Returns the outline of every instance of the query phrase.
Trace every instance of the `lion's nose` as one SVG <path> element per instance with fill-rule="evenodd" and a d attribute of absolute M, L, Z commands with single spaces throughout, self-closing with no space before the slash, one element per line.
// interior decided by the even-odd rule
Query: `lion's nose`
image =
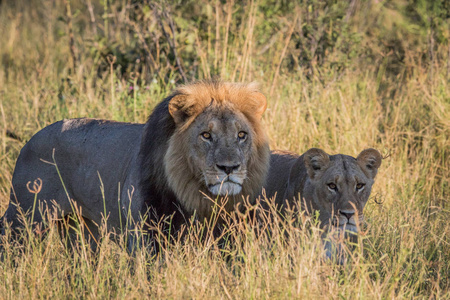
<path fill-rule="evenodd" d="M 349 221 L 351 217 L 355 214 L 354 211 L 341 211 L 343 210 L 339 211 L 340 215 L 341 215 L 345 216 Z"/>
<path fill-rule="evenodd" d="M 240 166 L 240 165 L 227 166 L 223 165 L 218 165 L 218 164 L 216 165 L 218 169 L 223 171 L 228 175 L 230 175 L 232 172 L 237 170 Z"/>

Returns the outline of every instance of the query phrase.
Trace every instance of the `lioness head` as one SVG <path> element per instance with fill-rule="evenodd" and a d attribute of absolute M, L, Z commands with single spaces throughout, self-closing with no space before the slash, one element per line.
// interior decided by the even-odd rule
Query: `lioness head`
<path fill-rule="evenodd" d="M 233 200 L 226 206 L 231 206 L 237 201 L 242 200 L 242 196 L 252 196 L 257 192 L 265 177 L 268 167 L 269 151 L 267 139 L 260 123 L 261 117 L 266 108 L 266 98 L 256 88 L 253 84 L 243 84 L 216 82 L 200 82 L 177 89 L 169 103 L 169 111 L 175 122 L 176 128 L 169 142 L 169 146 L 165 156 L 165 172 L 170 186 L 174 191 L 185 209 L 193 213 L 195 209 L 200 216 L 209 216 L 212 204 L 205 196 L 214 199 L 220 196 L 227 196 Z"/>
<path fill-rule="evenodd" d="M 320 220 L 323 225 L 332 225 L 347 231 L 356 232 L 358 227 L 364 220 L 363 209 L 367 202 L 370 195 L 372 186 L 378 169 L 381 164 L 382 157 L 378 151 L 374 149 L 368 149 L 361 152 L 356 159 L 350 156 L 340 154 L 331 156 L 320 149 L 314 148 L 307 151 L 303 156 L 304 163 L 306 168 L 308 179 L 306 180 L 302 196 L 311 202 L 312 208 L 320 212 Z"/>

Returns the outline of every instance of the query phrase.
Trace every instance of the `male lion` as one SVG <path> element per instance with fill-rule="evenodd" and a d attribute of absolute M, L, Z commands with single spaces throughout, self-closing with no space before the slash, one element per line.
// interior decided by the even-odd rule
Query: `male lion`
<path fill-rule="evenodd" d="M 74 203 L 78 206 L 87 225 L 101 224 L 103 217 L 107 217 L 108 228 L 118 229 L 131 219 L 137 222 L 149 209 L 153 221 L 165 216 L 172 216 L 172 225 L 176 229 L 193 215 L 202 220 L 211 216 L 216 199 L 227 197 L 229 201 L 223 206 L 229 211 L 245 197 L 255 198 L 264 181 L 268 169 L 270 153 L 267 138 L 260 122 L 261 117 L 266 108 L 266 98 L 259 92 L 254 84 L 243 84 L 214 81 L 202 81 L 178 88 L 155 108 L 146 124 L 135 124 L 93 119 L 72 119 L 59 121 L 43 129 L 33 136 L 21 151 L 13 174 L 10 204 L 3 218 L 15 228 L 19 226 L 18 207 L 27 213 L 32 210 L 35 195 L 27 189 L 27 183 L 38 178 L 42 179 L 42 187 L 36 198 L 60 217 L 70 214 Z M 39 223 L 44 219 L 35 205 L 34 221 Z"/>
<path fill-rule="evenodd" d="M 271 154 L 269 174 L 265 185 L 266 199 L 275 198 L 275 204 L 283 210 L 286 206 L 295 207 L 295 200 L 299 201 L 302 209 L 307 212 L 318 211 L 321 225 L 328 228 L 333 227 L 341 231 L 357 233 L 360 224 L 364 222 L 363 209 L 369 198 L 377 171 L 381 164 L 382 157 L 376 149 L 367 149 L 361 152 L 356 159 L 350 156 L 340 154 L 334 155 L 329 155 L 320 149 L 312 148 L 300 156 L 294 153 L 286 151 L 273 151 Z M 330 244 L 325 247 L 329 248 Z"/>

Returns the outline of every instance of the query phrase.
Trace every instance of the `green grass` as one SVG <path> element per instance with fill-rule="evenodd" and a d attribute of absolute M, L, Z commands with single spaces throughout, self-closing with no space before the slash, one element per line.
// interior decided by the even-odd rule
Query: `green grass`
<path fill-rule="evenodd" d="M 256 235 L 248 223 L 229 229 L 234 242 L 222 248 L 217 247 L 218 239 L 199 239 L 201 226 L 190 229 L 186 242 L 176 241 L 157 258 L 140 249 L 133 258 L 126 252 L 123 241 L 113 242 L 110 235 L 104 234 L 96 254 L 83 241 L 69 248 L 52 225 L 43 240 L 33 234 L 22 243 L 6 243 L 0 267 L 0 295 L 4 298 L 139 298 L 303 298 L 430 298 L 441 299 L 450 298 L 450 158 L 450 77 L 448 20 L 444 18 L 446 6 L 427 7 L 426 2 L 384 1 L 355 1 L 354 12 L 348 4 L 323 5 L 319 2 L 277 5 L 269 0 L 229 6 L 215 1 L 202 0 L 181 5 L 171 2 L 163 5 L 130 7 L 128 1 L 92 1 L 93 19 L 89 13 L 90 1 L 70 1 L 71 14 L 66 13 L 67 5 L 61 1 L 2 1 L 0 5 L 0 29 L 2 41 L 0 48 L 0 214 L 4 213 L 9 201 L 9 189 L 16 159 L 26 140 L 43 127 L 63 118 L 93 117 L 143 123 L 154 106 L 183 81 L 171 46 L 161 28 L 172 38 L 171 21 L 176 25 L 175 50 L 188 81 L 218 75 L 230 81 L 258 81 L 269 102 L 264 119 L 272 149 L 287 149 L 301 153 L 312 147 L 319 147 L 331 154 L 342 153 L 355 156 L 366 147 L 378 148 L 385 156 L 365 213 L 369 225 L 349 263 L 344 267 L 322 262 L 318 229 L 300 230 L 299 226 L 272 224 L 271 237 Z M 22 142 L 6 136 L 7 129 L 22 137 Z M 71 54 L 70 26 L 73 30 L 75 54 Z"/>

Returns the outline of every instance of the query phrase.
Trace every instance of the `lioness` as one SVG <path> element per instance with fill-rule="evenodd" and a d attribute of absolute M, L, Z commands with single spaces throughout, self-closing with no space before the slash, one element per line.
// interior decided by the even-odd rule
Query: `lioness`
<path fill-rule="evenodd" d="M 301 208 L 307 212 L 318 211 L 321 225 L 327 227 L 333 226 L 339 230 L 357 233 L 359 226 L 364 220 L 363 210 L 369 198 L 377 171 L 381 164 L 382 157 L 376 149 L 367 149 L 361 152 L 356 159 L 343 154 L 329 155 L 320 149 L 312 148 L 300 156 L 294 153 L 285 151 L 273 151 L 271 154 L 269 174 L 265 185 L 266 199 L 275 197 L 275 204 L 283 209 L 287 204 L 291 207 L 295 207 L 295 200 L 300 200 Z"/>
<path fill-rule="evenodd" d="M 172 216 L 172 224 L 176 229 L 193 215 L 202 220 L 210 216 L 215 205 L 214 200 L 227 196 L 228 200 L 224 206 L 229 211 L 246 196 L 255 197 L 263 183 L 268 169 L 270 153 L 267 138 L 260 122 L 261 117 L 266 108 L 266 98 L 259 92 L 254 84 L 243 84 L 214 81 L 202 81 L 178 88 L 155 108 L 145 124 L 135 124 L 93 119 L 72 119 L 59 121 L 43 129 L 34 135 L 21 151 L 13 174 L 10 203 L 3 220 L 11 222 L 13 228 L 19 227 L 18 207 L 28 213 L 33 209 L 35 195 L 27 189 L 27 183 L 41 178 L 42 186 L 36 198 L 62 217 L 71 213 L 73 204 L 78 206 L 87 225 L 101 224 L 103 217 L 107 217 L 107 226 L 117 229 L 132 220 L 137 221 L 150 209 L 152 219 L 156 220 L 164 216 Z M 40 223 L 43 219 L 36 204 L 34 222 Z"/>

